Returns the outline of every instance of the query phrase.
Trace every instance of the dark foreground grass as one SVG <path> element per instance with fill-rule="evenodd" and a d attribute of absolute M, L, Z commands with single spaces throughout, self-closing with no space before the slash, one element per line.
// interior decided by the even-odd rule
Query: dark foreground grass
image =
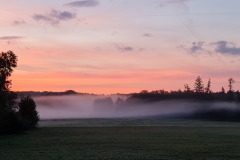
<path fill-rule="evenodd" d="M 0 136 L 0 160 L 37 160 L 41 159 L 46 160 L 59 160 L 63 159 L 76 160 L 103 160 L 107 159 L 118 160 L 141 160 L 164 159 L 207 159 L 211 160 L 228 159 L 240 159 L 240 127 L 235 125 L 231 126 L 222 125 L 210 126 L 195 126 L 173 125 L 171 126 L 161 125 L 159 126 L 132 126 L 90 127 L 43 127 L 39 129 L 19 135 Z"/>

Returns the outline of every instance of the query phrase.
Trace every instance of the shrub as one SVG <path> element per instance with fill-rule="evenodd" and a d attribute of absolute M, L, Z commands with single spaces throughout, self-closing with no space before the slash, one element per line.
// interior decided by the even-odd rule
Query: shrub
<path fill-rule="evenodd" d="M 38 125 L 39 117 L 38 112 L 36 110 L 36 105 L 33 99 L 29 96 L 25 97 L 23 97 L 20 101 L 18 105 L 19 107 L 19 114 L 21 123 L 23 128 L 26 129 L 30 129 L 34 128 Z"/>

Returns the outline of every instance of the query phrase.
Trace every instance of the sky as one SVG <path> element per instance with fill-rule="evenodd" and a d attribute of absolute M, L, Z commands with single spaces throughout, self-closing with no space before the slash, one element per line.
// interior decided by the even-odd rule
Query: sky
<path fill-rule="evenodd" d="M 227 89 L 229 76 L 235 79 L 234 90 L 240 89 L 240 50 L 239 37 L 240 29 L 239 12 L 240 0 L 82 0 L 78 1 L 64 0 L 9 0 L 0 2 L 0 51 L 12 50 L 18 57 L 18 66 L 14 71 L 12 77 L 12 90 L 19 91 L 63 91 L 71 89 L 80 92 L 103 94 L 138 92 L 142 90 L 184 90 L 184 83 L 192 87 L 197 76 L 201 76 L 206 86 L 209 77 L 212 82 L 212 90 L 220 91 L 222 86 Z"/>

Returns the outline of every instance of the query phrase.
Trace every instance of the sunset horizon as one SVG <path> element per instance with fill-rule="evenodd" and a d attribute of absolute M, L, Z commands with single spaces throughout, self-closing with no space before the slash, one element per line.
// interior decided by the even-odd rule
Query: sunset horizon
<path fill-rule="evenodd" d="M 149 1 L 139 0 L 128 1 L 98 0 L 87 0 L 79 1 L 61 0 L 43 1 L 39 2 L 23 0 L 22 1 L 12 0 L 7 3 L 0 2 L 2 7 L 0 21 L 1 26 L 0 37 L 1 52 L 12 51 L 18 56 L 18 66 L 14 71 L 11 78 L 13 91 L 63 91 L 71 89 L 81 93 L 112 94 L 120 93 L 125 94 L 139 92 L 143 90 L 184 90 L 184 85 L 188 84 L 191 89 L 197 76 L 201 76 L 205 85 L 210 77 L 212 84 L 212 91 L 218 92 L 223 87 L 227 90 L 229 77 L 235 78 L 234 90 L 240 90 L 240 76 L 239 71 L 240 63 L 240 49 L 238 33 L 240 24 L 236 19 L 238 18 L 240 1 L 234 0 L 227 1 L 223 0 L 153 0 Z"/>

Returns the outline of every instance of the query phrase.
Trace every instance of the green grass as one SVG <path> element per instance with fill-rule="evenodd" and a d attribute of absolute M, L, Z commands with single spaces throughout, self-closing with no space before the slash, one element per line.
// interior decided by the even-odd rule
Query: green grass
<path fill-rule="evenodd" d="M 47 122 L 41 123 L 42 127 L 33 131 L 28 132 L 24 134 L 16 135 L 0 136 L 0 160 L 39 160 L 37 159 L 50 160 L 66 159 L 73 160 L 81 160 L 95 159 L 102 160 L 106 159 L 119 160 L 128 160 L 174 159 L 207 159 L 211 160 L 228 159 L 240 159 L 240 124 L 236 123 L 189 121 L 159 121 L 154 123 L 146 122 L 141 126 L 139 123 L 130 121 L 130 126 L 118 124 L 125 124 L 111 121 L 114 125 L 105 126 L 107 123 L 105 119 L 104 125 L 93 126 L 94 121 L 87 127 L 84 126 L 85 122 L 80 123 L 81 120 L 78 120 L 81 125 L 76 125 L 77 121 L 74 121 L 75 127 L 53 127 L 53 121 L 50 126 Z M 60 126 L 57 122 L 55 126 Z M 100 124 L 98 119 L 96 123 Z M 69 120 L 65 125 L 71 122 Z M 137 123 L 139 125 L 132 125 Z"/>

